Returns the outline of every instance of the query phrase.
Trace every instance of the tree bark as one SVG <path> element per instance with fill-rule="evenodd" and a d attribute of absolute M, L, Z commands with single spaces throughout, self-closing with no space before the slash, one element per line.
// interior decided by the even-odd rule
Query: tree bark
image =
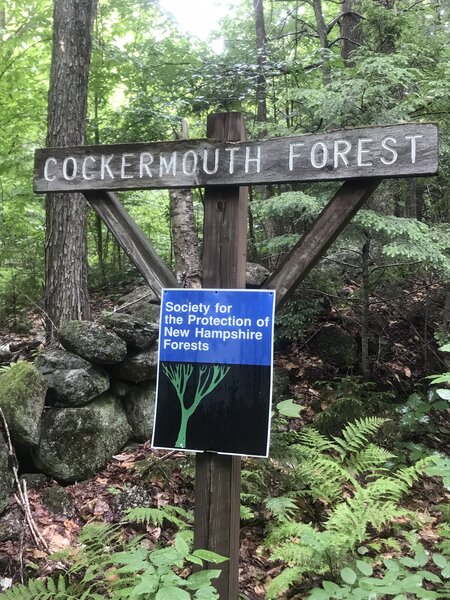
<path fill-rule="evenodd" d="M 93 24 L 97 0 L 54 0 L 53 46 L 48 108 L 48 124 L 47 147 L 62 147 L 82 145 L 84 141 L 87 106 L 87 93 Z M 86 202 L 81 194 L 56 194 L 48 194 L 46 202 L 45 283 L 45 310 L 48 318 L 47 331 L 52 338 L 57 328 L 70 319 L 89 319 L 89 307 L 87 287 L 87 251 Z"/>
<path fill-rule="evenodd" d="M 341 27 L 341 56 L 345 63 L 349 67 L 354 66 L 354 62 L 351 57 L 351 53 L 363 44 L 362 18 L 359 12 L 359 0 L 343 0 L 342 5 L 340 25 Z"/>
<path fill-rule="evenodd" d="M 183 287 L 201 287 L 202 279 L 201 272 L 202 272 L 200 259 L 199 242 L 196 231 L 192 192 L 190 188 L 184 189 L 177 189 L 169 191 L 170 205 L 170 217 L 172 238 L 174 259 L 174 270 L 177 281 Z M 176 134 L 176 139 L 188 139 L 188 133 L 187 124 L 183 119 L 181 132 Z"/>
<path fill-rule="evenodd" d="M 362 296 L 361 319 L 361 370 L 364 377 L 368 378 L 370 374 L 369 337 L 369 322 L 370 300 L 370 276 L 369 271 L 370 249 L 371 239 L 367 237 L 362 249 L 362 283 L 361 290 Z"/>
<path fill-rule="evenodd" d="M 256 91 L 257 111 L 256 122 L 267 122 L 267 85 L 265 73 L 266 59 L 266 45 L 267 41 L 264 16 L 263 0 L 253 0 L 255 28 L 257 56 L 258 73 L 256 81 Z"/>
<path fill-rule="evenodd" d="M 330 83 L 331 69 L 329 62 L 329 47 L 327 27 L 325 21 L 323 13 L 321 0 L 314 0 L 312 1 L 315 16 L 317 32 L 319 38 L 322 67 L 323 84 L 325 86 Z"/>

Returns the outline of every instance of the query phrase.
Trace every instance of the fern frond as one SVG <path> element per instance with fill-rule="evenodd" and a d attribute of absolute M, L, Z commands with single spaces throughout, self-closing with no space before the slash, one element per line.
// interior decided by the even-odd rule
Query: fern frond
<path fill-rule="evenodd" d="M 279 522 L 283 522 L 288 520 L 292 518 L 298 508 L 295 502 L 290 497 L 284 496 L 270 498 L 265 501 L 265 506 Z"/>
<path fill-rule="evenodd" d="M 350 471 L 343 466 L 333 457 L 321 454 L 315 454 L 311 452 L 306 460 L 299 464 L 297 469 L 297 473 L 304 481 L 309 494 L 315 499 L 321 499 L 329 502 L 333 502 L 342 496 L 342 486 L 349 481 L 353 481 Z"/>
<path fill-rule="evenodd" d="M 119 532 L 119 525 L 102 523 L 97 522 L 85 525 L 80 533 L 79 540 L 89 552 L 98 552 L 103 555 L 105 547 L 110 547 L 115 541 Z"/>
<path fill-rule="evenodd" d="M 27 585 L 19 584 L 2 593 L 2 600 L 79 600 L 79 595 L 74 595 L 67 583 L 64 577 L 60 575 L 56 584 L 53 579 L 31 579 Z"/>
<path fill-rule="evenodd" d="M 334 437 L 335 442 L 342 450 L 346 454 L 359 452 L 369 444 L 369 438 L 374 436 L 385 422 L 386 419 L 375 417 L 366 417 L 348 424 L 342 431 L 342 438 Z"/>
<path fill-rule="evenodd" d="M 351 454 L 347 463 L 349 468 L 360 474 L 364 474 L 371 473 L 383 466 L 396 455 L 375 444 L 369 444 L 367 447 L 353 454 Z"/>
<path fill-rule="evenodd" d="M 298 437 L 299 441 L 299 445 L 303 446 L 307 448 L 313 448 L 317 453 L 322 453 L 326 451 L 335 450 L 337 449 L 336 445 L 327 437 L 322 434 L 314 428 L 308 427 L 301 431 Z"/>
<path fill-rule="evenodd" d="M 165 520 L 179 528 L 186 528 L 192 523 L 192 513 L 179 507 L 172 506 L 168 506 L 161 508 L 142 507 L 131 509 L 128 511 L 124 519 L 126 521 L 147 524 L 152 524 L 162 526 L 164 521 Z"/>
<path fill-rule="evenodd" d="M 301 578 L 302 573 L 301 569 L 295 567 L 291 567 L 285 569 L 276 577 L 272 580 L 269 586 L 266 596 L 267 600 L 273 600 L 279 597 L 279 595 L 287 590 L 291 587 L 293 583 Z"/>

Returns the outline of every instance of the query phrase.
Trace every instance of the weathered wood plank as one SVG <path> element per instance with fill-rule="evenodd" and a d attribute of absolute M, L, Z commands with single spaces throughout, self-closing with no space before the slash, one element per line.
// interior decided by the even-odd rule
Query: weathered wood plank
<path fill-rule="evenodd" d="M 329 247 L 342 231 L 351 219 L 380 184 L 381 179 L 362 179 L 345 182 L 336 193 L 308 230 L 291 251 L 277 270 L 272 274 L 263 287 L 277 290 L 276 301 L 276 307 L 280 308 L 310 271 L 318 262 Z"/>
<path fill-rule="evenodd" d="M 246 185 L 283 182 L 332 180 L 377 177 L 398 177 L 435 174 L 438 168 L 438 133 L 435 124 L 407 124 L 347 130 L 250 142 L 245 141 L 183 140 L 168 142 L 125 144 L 68 148 L 50 148 L 37 150 L 35 155 L 34 188 L 35 192 L 103 190 L 126 190 L 150 188 L 202 187 L 212 185 Z"/>
<path fill-rule="evenodd" d="M 196 456 L 195 518 L 194 523 L 194 543 L 197 548 L 207 548 L 228 557 L 229 561 L 221 565 L 222 574 L 215 584 L 221 600 L 238 600 L 238 575 L 240 520 L 240 458 L 209 453 L 204 453 Z M 207 188 L 205 196 L 203 287 L 218 288 L 244 288 L 245 282 L 247 209 L 248 205 L 248 190 L 244 188 Z M 208 136 L 235 141 L 245 139 L 245 129 L 243 116 L 239 113 L 209 115 L 207 130 Z"/>
<path fill-rule="evenodd" d="M 124 207 L 113 193 L 101 191 L 86 191 L 84 194 L 89 203 L 111 232 L 126 254 L 144 278 L 147 284 L 151 287 L 158 297 L 161 297 L 161 288 L 179 287 L 176 278 L 158 255 L 147 238 L 130 216 Z"/>

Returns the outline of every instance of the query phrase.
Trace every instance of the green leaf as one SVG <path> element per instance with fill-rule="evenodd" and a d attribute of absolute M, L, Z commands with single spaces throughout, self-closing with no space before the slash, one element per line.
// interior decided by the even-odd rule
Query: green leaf
<path fill-rule="evenodd" d="M 300 417 L 300 413 L 304 408 L 304 406 L 299 405 L 295 403 L 292 399 L 288 399 L 277 403 L 277 410 L 284 416 L 292 418 L 296 418 Z"/>
<path fill-rule="evenodd" d="M 191 600 L 190 594 L 186 591 L 179 588 L 173 587 L 164 587 L 159 589 L 155 597 L 155 600 Z"/>
<path fill-rule="evenodd" d="M 435 574 L 428 571 L 422 571 L 422 570 L 417 572 L 417 574 L 427 581 L 430 581 L 436 583 L 442 583 L 442 581 L 439 576 Z"/>
<path fill-rule="evenodd" d="M 194 551 L 191 556 L 197 557 L 207 562 L 218 563 L 225 562 L 228 558 L 211 551 L 202 549 Z"/>
<path fill-rule="evenodd" d="M 336 583 L 335 583 L 325 580 L 321 582 L 324 589 L 330 596 L 335 595 L 342 590 L 341 589 Z"/>
<path fill-rule="evenodd" d="M 184 558 L 188 556 L 190 551 L 189 545 L 187 543 L 181 535 L 177 535 L 175 539 L 175 547 L 182 557 Z"/>
<path fill-rule="evenodd" d="M 449 561 L 442 554 L 436 553 L 432 553 L 432 558 L 435 564 L 442 569 L 449 565 Z"/>
<path fill-rule="evenodd" d="M 189 589 L 198 589 L 202 587 L 209 586 L 211 583 L 211 579 L 214 579 L 220 576 L 221 571 L 218 569 L 214 570 L 210 570 L 206 569 L 192 574 L 188 577 L 186 581 L 188 585 Z"/>
<path fill-rule="evenodd" d="M 440 398 L 450 401 L 450 390 L 446 389 L 438 389 L 437 388 L 436 393 Z"/>
<path fill-rule="evenodd" d="M 415 556 L 415 560 L 418 566 L 422 567 L 426 565 L 427 564 L 429 560 L 429 556 L 422 547 L 421 549 L 420 549 L 416 552 Z"/>
<path fill-rule="evenodd" d="M 192 555 L 194 554 L 189 554 L 186 558 L 186 559 L 195 564 L 201 566 L 203 566 L 203 562 L 205 562 L 200 558 L 199 557 Z"/>
<path fill-rule="evenodd" d="M 325 591 L 319 588 L 314 588 L 316 589 L 313 589 L 309 597 L 308 596 L 308 600 L 328 600 L 330 599 L 330 595 Z"/>
<path fill-rule="evenodd" d="M 371 576 L 373 573 L 373 569 L 371 565 L 365 561 L 357 560 L 356 565 L 358 569 L 363 575 L 367 576 Z"/>
<path fill-rule="evenodd" d="M 400 558 L 400 563 L 407 567 L 413 568 L 421 566 L 416 560 L 410 557 L 404 557 Z"/>
<path fill-rule="evenodd" d="M 139 594 L 147 594 L 156 591 L 159 586 L 159 577 L 155 574 L 148 573 L 144 573 L 140 578 L 139 584 L 133 588 L 133 595 L 139 598 Z"/>
<path fill-rule="evenodd" d="M 346 567 L 342 569 L 340 573 L 341 577 L 346 584 L 352 585 L 356 582 L 357 576 L 354 570 L 348 567 Z"/>

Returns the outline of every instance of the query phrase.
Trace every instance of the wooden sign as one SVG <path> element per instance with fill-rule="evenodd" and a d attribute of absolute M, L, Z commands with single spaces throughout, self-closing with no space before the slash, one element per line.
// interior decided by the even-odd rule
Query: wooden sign
<path fill-rule="evenodd" d="M 124 144 L 67 148 L 53 148 L 37 150 L 35 155 L 34 192 L 53 192 L 99 190 L 122 190 L 233 185 L 245 185 L 302 181 L 344 180 L 355 178 L 378 178 L 429 175 L 436 174 L 438 167 L 438 142 L 437 127 L 432 124 L 409 124 L 346 130 L 310 135 L 279 138 L 255 142 L 224 142 L 208 140 Z"/>

